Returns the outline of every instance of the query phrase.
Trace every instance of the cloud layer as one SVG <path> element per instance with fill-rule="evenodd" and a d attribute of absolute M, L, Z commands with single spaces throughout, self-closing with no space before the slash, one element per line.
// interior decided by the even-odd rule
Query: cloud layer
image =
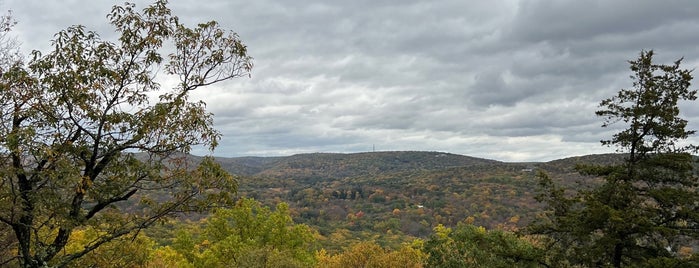
<path fill-rule="evenodd" d="M 627 60 L 634 59 L 642 49 L 655 49 L 657 61 L 667 63 L 684 56 L 684 68 L 693 69 L 699 65 L 699 16 L 699 4 L 694 1 L 550 1 L 538 0 L 508 1 L 367 1 L 210 0 L 204 3 L 193 1 L 172 1 L 173 12 L 188 24 L 217 19 L 224 27 L 240 33 L 255 61 L 252 79 L 240 79 L 197 92 L 196 96 L 205 100 L 224 136 L 216 154 L 223 156 L 261 155 L 282 155 L 311 152 L 354 152 L 376 150 L 418 150 L 443 151 L 508 161 L 539 161 L 569 156 L 614 151 L 600 145 L 599 140 L 609 137 L 615 129 L 601 129 L 601 120 L 593 115 L 599 101 L 630 85 Z M 104 18 L 111 4 L 94 1 L 65 1 L 12 0 L 3 2 L 3 8 L 12 10 L 20 23 L 16 31 L 25 49 L 45 49 L 54 32 L 73 24 L 83 24 L 105 36 L 111 34 Z M 692 128 L 699 128 L 699 111 L 694 104 L 682 106 Z M 136 1 L 142 7 L 148 2 Z"/>

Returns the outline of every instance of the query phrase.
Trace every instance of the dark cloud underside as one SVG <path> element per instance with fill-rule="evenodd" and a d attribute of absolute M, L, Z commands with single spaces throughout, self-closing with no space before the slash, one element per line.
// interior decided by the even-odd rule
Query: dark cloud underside
<path fill-rule="evenodd" d="M 255 155 L 282 155 L 306 152 L 347 152 L 368 151 L 375 145 L 378 150 L 419 150 L 444 151 L 509 161 L 545 160 L 568 156 L 613 151 L 599 145 L 599 140 L 608 137 L 612 130 L 599 128 L 601 120 L 593 115 L 598 102 L 630 84 L 627 60 L 635 58 L 641 49 L 656 49 L 658 61 L 669 62 L 684 56 L 686 68 L 695 68 L 699 63 L 699 16 L 699 3 L 694 1 L 451 1 L 289 1 L 279 0 L 239 1 L 212 0 L 208 1 L 171 1 L 172 10 L 186 23 L 214 20 L 239 33 L 248 45 L 256 64 L 252 79 L 240 79 L 206 89 L 194 95 L 206 101 L 224 138 L 216 154 L 226 156 Z M 13 10 L 20 23 L 16 31 L 25 49 L 47 49 L 53 33 L 72 24 L 84 24 L 108 38 L 112 35 L 104 16 L 113 5 L 105 1 L 63 1 L 14 0 L 3 2 L 4 8 Z M 684 113 L 696 129 L 699 110 L 687 104 Z"/>

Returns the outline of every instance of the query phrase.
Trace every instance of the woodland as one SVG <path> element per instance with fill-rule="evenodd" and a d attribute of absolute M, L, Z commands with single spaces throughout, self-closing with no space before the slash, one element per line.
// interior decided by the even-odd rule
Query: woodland
<path fill-rule="evenodd" d="M 128 3 L 114 7 L 107 17 L 119 38 L 108 41 L 81 26 L 72 26 L 54 35 L 51 51 L 21 55 L 17 42 L 9 36 L 15 23 L 11 15 L 2 16 L 0 46 L 0 267 L 699 267 L 699 185 L 696 168 L 697 147 L 685 141 L 696 132 L 686 129 L 687 121 L 681 117 L 678 103 L 696 100 L 691 71 L 681 68 L 682 59 L 670 64 L 653 63 L 653 51 L 643 51 L 629 63 L 633 85 L 600 102 L 597 112 L 602 127 L 621 126 L 620 130 L 599 145 L 615 148 L 618 153 L 572 157 L 548 162 L 510 163 L 440 152 L 372 152 L 348 154 L 313 153 L 281 157 L 220 158 L 190 155 L 193 146 L 208 146 L 213 153 L 221 138 L 203 101 L 190 100 L 189 93 L 216 83 L 249 76 L 254 63 L 239 35 L 221 28 L 214 20 L 191 27 L 181 23 L 162 0 L 142 9 Z M 172 88 L 163 88 L 155 81 L 158 75 L 174 76 L 180 82 Z"/>

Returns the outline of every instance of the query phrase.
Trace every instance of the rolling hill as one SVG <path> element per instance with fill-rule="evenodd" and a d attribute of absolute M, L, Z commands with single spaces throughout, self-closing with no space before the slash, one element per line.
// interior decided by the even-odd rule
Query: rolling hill
<path fill-rule="evenodd" d="M 317 153 L 296 155 L 285 157 L 259 157 L 217 158 L 218 162 L 228 171 L 239 176 L 239 195 L 254 198 L 272 206 L 281 201 L 289 203 L 293 212 L 294 220 L 317 228 L 322 236 L 329 237 L 340 234 L 362 238 L 378 237 L 383 241 L 393 239 L 396 243 L 414 237 L 425 237 L 436 224 L 451 226 L 466 219 L 489 228 L 517 229 L 531 222 L 543 208 L 534 198 L 538 190 L 537 171 L 544 170 L 561 183 L 571 187 L 577 187 L 594 181 L 579 175 L 572 169 L 577 163 L 604 164 L 619 161 L 623 156 L 613 154 L 584 156 L 539 163 L 511 163 L 440 152 L 371 152 L 348 154 Z"/>

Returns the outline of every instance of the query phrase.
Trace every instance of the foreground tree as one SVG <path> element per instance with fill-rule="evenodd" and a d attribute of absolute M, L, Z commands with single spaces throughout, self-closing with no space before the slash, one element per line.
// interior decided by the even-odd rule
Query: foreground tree
<path fill-rule="evenodd" d="M 0 16 L 0 76 L 13 65 L 21 59 L 16 40 L 10 37 L 9 34 L 12 28 L 16 23 L 11 14 L 8 14 Z M 17 244 L 12 233 L 13 232 L 11 227 L 5 224 L 0 224 L 0 267 L 15 260 Z"/>
<path fill-rule="evenodd" d="M 237 201 L 234 207 L 227 209 L 218 209 L 206 219 L 202 221 L 205 226 L 200 232 L 196 226 L 189 230 L 180 230 L 172 246 L 176 252 L 185 257 L 187 261 L 177 265 L 199 267 L 310 267 L 314 261 L 313 254 L 315 239 L 313 231 L 306 225 L 293 223 L 287 203 L 279 203 L 273 211 L 269 208 L 252 199 L 243 198 Z M 202 233 L 197 236 L 191 234 Z"/>
<path fill-rule="evenodd" d="M 697 191 L 698 181 L 693 169 L 695 162 L 692 155 L 698 149 L 684 141 L 695 132 L 686 129 L 687 121 L 679 117 L 678 102 L 696 100 L 696 91 L 689 88 L 692 77 L 690 71 L 681 69 L 679 60 L 670 65 L 660 65 L 652 63 L 653 51 L 643 51 L 637 60 L 630 62 L 634 88 L 620 90 L 616 96 L 602 101 L 596 114 L 605 118 L 603 128 L 616 123 L 625 123 L 625 128 L 608 140 L 601 141 L 605 145 L 614 146 L 626 156 L 622 164 L 607 166 L 578 166 L 579 171 L 585 174 L 604 178 L 603 182 L 590 189 L 571 193 L 555 185 L 546 174 L 541 174 L 541 182 L 546 190 L 538 199 L 548 204 L 550 211 L 547 220 L 530 227 L 532 231 L 547 235 L 558 247 L 558 254 L 552 257 L 553 262 L 593 266 L 611 266 L 615 267 L 652 265 L 669 267 L 668 265 L 687 265 L 692 259 L 679 257 L 678 251 L 682 245 L 696 244 L 699 233 L 699 195 Z"/>
<path fill-rule="evenodd" d="M 5 261 L 17 261 L 21 267 L 38 267 L 48 265 L 63 267 L 110 241 L 137 232 L 161 219 L 190 211 L 202 211 L 219 204 L 232 202 L 230 196 L 237 189 L 235 180 L 207 157 L 195 168 L 184 156 L 195 145 L 215 147 L 220 135 L 212 126 L 212 115 L 205 111 L 205 103 L 188 100 L 189 93 L 201 87 L 249 74 L 252 64 L 245 47 L 236 34 L 223 31 L 216 22 L 203 23 L 194 28 L 184 27 L 170 11 L 165 0 L 158 1 L 139 12 L 133 4 L 115 6 L 107 17 L 119 35 L 118 41 L 106 41 L 81 26 L 74 26 L 58 33 L 52 43 L 53 51 L 44 55 L 35 50 L 28 64 L 22 64 L 21 57 L 3 58 L 0 76 L 0 223 L 14 233 L 14 240 L 3 244 L 16 245 L 16 257 Z M 70 251 L 63 250 L 75 231 L 87 226 L 99 235 Z M 173 89 L 162 89 L 154 79 L 159 72 L 180 80 Z M 169 41 L 172 53 L 163 57 L 161 50 Z M 151 98 L 160 93 L 157 101 Z"/>
<path fill-rule="evenodd" d="M 155 247 L 155 242 L 149 238 L 142 232 L 135 236 L 124 236 L 104 244 L 94 250 L 75 260 L 69 265 L 72 267 L 145 267 L 150 259 Z M 104 234 L 98 233 L 91 229 L 81 229 L 73 232 L 67 244 L 64 249 L 65 253 L 69 254 L 83 250 L 84 245 Z"/>
<path fill-rule="evenodd" d="M 532 242 L 507 231 L 497 230 L 487 230 L 483 227 L 478 227 L 468 223 L 461 222 L 453 229 L 439 225 L 434 229 L 434 233 L 425 243 L 424 250 L 429 256 L 426 260 L 426 267 L 541 267 L 544 262 L 543 251 Z"/>
<path fill-rule="evenodd" d="M 383 248 L 374 241 L 365 241 L 357 243 L 347 248 L 340 253 L 333 255 L 322 249 L 316 253 L 317 263 L 315 267 L 322 268 L 328 267 L 343 268 L 365 267 L 382 268 L 391 268 L 395 267 L 410 268 L 419 268 L 424 267 L 423 264 L 426 254 L 421 251 L 422 244 L 422 240 L 414 240 L 413 242 L 404 244 L 397 250 L 390 250 Z"/>

